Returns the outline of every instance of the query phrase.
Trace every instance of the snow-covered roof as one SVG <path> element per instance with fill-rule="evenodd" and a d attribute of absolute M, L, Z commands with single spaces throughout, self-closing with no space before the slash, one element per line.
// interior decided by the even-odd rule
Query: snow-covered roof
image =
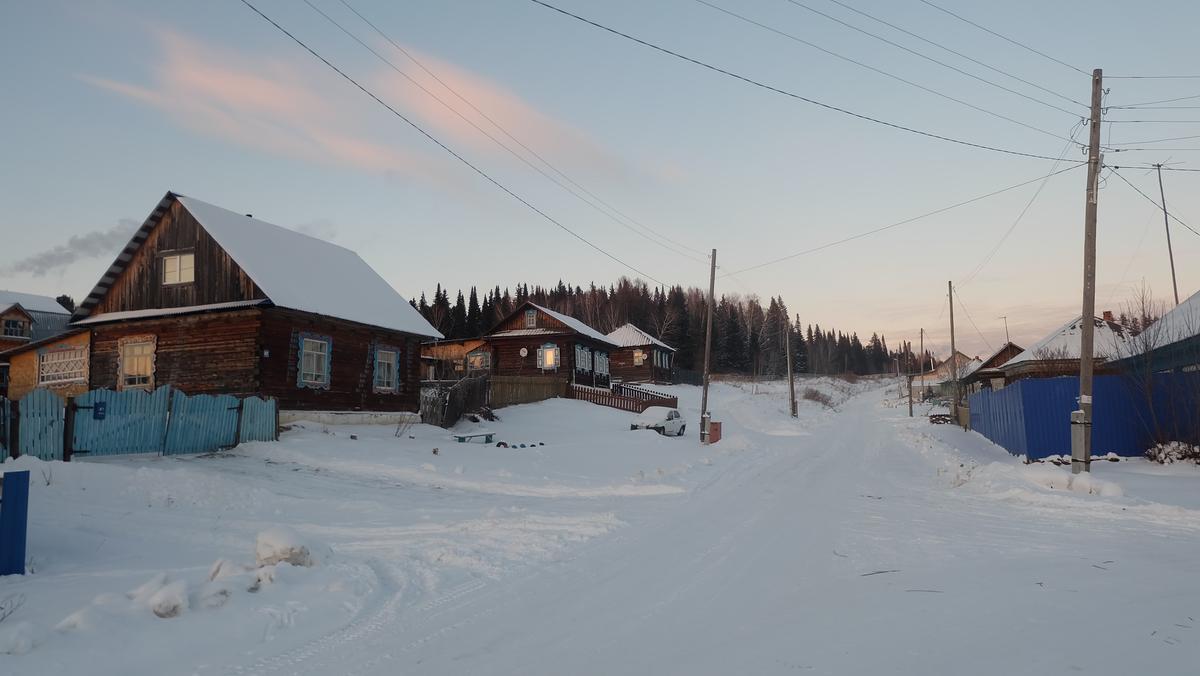
<path fill-rule="evenodd" d="M 1200 290 L 1161 317 L 1158 321 L 1152 324 L 1144 330 L 1143 334 L 1146 340 L 1138 340 L 1139 346 L 1144 349 L 1153 349 L 1174 343 L 1200 334 Z"/>
<path fill-rule="evenodd" d="M 960 379 L 965 378 L 975 372 L 983 365 L 984 361 L 978 358 L 974 358 L 964 366 L 961 374 Z"/>
<path fill-rule="evenodd" d="M 1005 363 L 1005 367 L 1027 362 L 1051 359 L 1078 359 L 1080 355 L 1082 317 L 1077 317 Z M 1128 353 L 1130 342 L 1129 332 L 1123 326 L 1094 317 L 1094 356 L 1098 359 L 1111 359 Z"/>
<path fill-rule="evenodd" d="M 530 302 L 529 305 L 543 312 L 564 324 L 576 332 L 603 343 L 614 345 L 613 341 L 603 334 L 579 320 L 564 314 L 559 313 L 539 305 Z"/>
<path fill-rule="evenodd" d="M 258 306 L 269 302 L 266 298 L 244 301 L 235 301 L 202 305 L 165 308 L 153 308 L 140 310 L 122 311 L 91 315 L 83 319 L 73 322 L 73 326 L 82 326 L 122 320 L 140 319 L 187 314 L 209 311 L 234 309 L 238 308 Z"/>
<path fill-rule="evenodd" d="M 39 312 L 61 314 L 71 314 L 68 310 L 63 307 L 52 297 L 5 290 L 0 290 L 0 311 L 8 310 L 12 305 L 19 304 L 25 310 L 31 312 Z"/>
<path fill-rule="evenodd" d="M 423 336 L 442 337 L 439 332 L 354 251 L 316 238 L 189 197 L 180 195 L 178 200 L 270 299 L 275 305 Z"/>
<path fill-rule="evenodd" d="M 653 344 L 675 352 L 675 349 L 634 325 L 628 323 L 607 334 L 608 339 L 620 347 L 636 347 Z"/>
<path fill-rule="evenodd" d="M 547 328 L 517 328 L 493 333 L 491 337 L 513 337 L 539 335 L 552 335 L 560 332 Z"/>

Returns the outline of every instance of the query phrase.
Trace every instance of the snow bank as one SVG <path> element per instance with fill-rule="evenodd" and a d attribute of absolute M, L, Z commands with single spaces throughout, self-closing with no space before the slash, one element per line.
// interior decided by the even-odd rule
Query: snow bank
<path fill-rule="evenodd" d="M 259 568 L 284 562 L 301 567 L 311 567 L 320 562 L 320 547 L 311 544 L 290 527 L 284 526 L 276 526 L 259 532 L 256 538 L 256 563 Z"/>

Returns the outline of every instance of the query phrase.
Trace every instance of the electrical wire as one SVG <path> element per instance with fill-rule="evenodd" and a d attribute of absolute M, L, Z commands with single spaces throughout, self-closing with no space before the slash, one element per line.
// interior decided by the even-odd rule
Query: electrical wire
<path fill-rule="evenodd" d="M 849 23 L 816 9 L 796 0 L 785 0 L 791 4 L 823 17 L 850 29 L 878 40 L 921 58 L 981 82 L 1045 106 L 1074 116 L 1078 116 L 1078 113 L 1041 100 L 974 74 L 939 60 Z"/>
<path fill-rule="evenodd" d="M 832 111 L 877 124 L 922 136 L 970 147 L 1017 156 L 1054 161 L 1053 157 L 1005 149 L 962 140 L 886 121 L 815 100 L 787 90 L 767 84 L 666 48 L 596 22 L 558 7 L 542 0 L 529 0 L 533 3 L 596 28 L 676 58 L 751 85 Z"/>
<path fill-rule="evenodd" d="M 828 0 L 831 2 L 867 18 L 877 22 L 964 59 L 995 72 L 1064 100 L 1081 106 L 1090 110 L 1089 104 L 1079 101 L 1020 77 L 946 46 L 940 43 L 903 28 L 852 6 L 839 0 Z"/>
<path fill-rule="evenodd" d="M 1200 75 L 1151 75 L 1147 76 L 1139 75 L 1132 76 L 1112 75 L 1106 75 L 1106 79 L 1200 79 Z M 923 2 L 926 0 L 920 0 Z"/>
<path fill-rule="evenodd" d="M 1149 230 L 1151 224 L 1158 212 L 1157 210 L 1152 210 L 1149 215 L 1145 223 L 1143 230 L 1136 246 L 1126 264 L 1119 280 L 1110 291 L 1104 305 L 1110 306 L 1113 298 L 1124 283 L 1127 277 L 1129 271 L 1141 250 Z"/>
<path fill-rule="evenodd" d="M 1128 107 L 1138 107 L 1148 105 L 1152 105 L 1175 102 L 1200 98 L 1200 94 L 1192 95 L 1168 99 L 1143 102 L 1132 104 L 1127 104 Z"/>
<path fill-rule="evenodd" d="M 458 153 L 383 100 L 373 92 L 323 56 L 260 10 L 248 0 L 239 0 L 255 13 L 344 79 L 353 85 L 380 105 L 483 178 L 549 222 L 613 261 L 642 276 L 661 285 L 665 283 L 629 264 L 590 241 L 566 226 L 522 197 Z"/>
<path fill-rule="evenodd" d="M 961 283 L 969 284 L 993 258 L 1028 212 L 1054 174 L 1059 162 L 1055 162 L 1051 170 L 1041 182 L 1036 190 L 1001 238 L 992 248 L 984 258 L 967 276 Z M 1075 136 L 1083 125 L 1078 122 L 1070 133 L 1072 140 L 1065 146 L 1060 154 L 1060 161 L 1065 157 L 1074 141 Z"/>
<path fill-rule="evenodd" d="M 1029 180 L 981 195 L 913 217 L 804 250 L 741 269 L 729 274 L 740 274 L 823 250 L 895 228 L 960 207 L 1031 184 L 1038 181 L 1045 181 L 1044 175 Z M 1083 165 L 1087 163 L 1080 162 L 1069 167 L 1052 172 L 1050 176 L 1061 174 Z"/>
<path fill-rule="evenodd" d="M 1107 144 L 1110 146 L 1141 145 L 1182 140 L 1188 140 L 1200 138 L 1200 135 L 1192 135 L 1190 136 L 1165 138 L 1130 142 L 1115 143 Z"/>
<path fill-rule="evenodd" d="M 928 0 L 919 0 L 920 2 L 940 11 L 981 30 L 1049 60 L 1069 68 L 1086 76 L 1091 77 L 1091 73 L 1049 55 L 1034 48 L 999 33 L 936 4 Z"/>
<path fill-rule="evenodd" d="M 1127 179 L 1118 171 L 1120 167 L 1114 166 L 1110 166 L 1111 173 L 1113 173 L 1147 200 L 1156 206 L 1171 218 L 1194 234 L 1200 237 L 1200 232 L 1193 228 L 1189 225 L 1167 210 L 1163 205 L 1156 201 Z"/>
<path fill-rule="evenodd" d="M 705 258 L 710 254 L 673 239 L 629 216 L 587 189 L 551 163 L 540 154 L 512 134 L 507 129 L 465 97 L 457 90 L 439 76 L 408 50 L 392 38 L 377 25 L 346 0 L 338 0 L 343 5 L 421 70 L 497 129 L 504 135 L 576 188 L 618 216 L 667 242 Z"/>
<path fill-rule="evenodd" d="M 1004 120 L 1017 125 L 1061 140 L 1065 138 L 1056 134 L 971 103 L 925 86 L 828 49 L 787 32 L 778 29 L 712 3 L 707 0 L 693 0 L 700 4 L 742 21 L 817 50 L 834 57 L 937 96 L 991 116 Z M 1052 106 L 1075 117 L 1074 112 Z"/>
<path fill-rule="evenodd" d="M 369 51 L 378 59 L 402 77 L 470 126 L 517 159 L 552 182 L 559 187 L 619 225 L 642 237 L 666 250 L 698 263 L 705 263 L 704 260 L 677 250 L 644 234 L 598 206 L 533 163 L 487 131 L 413 78 L 317 6 L 310 0 L 302 0 L 305 4 L 344 34 Z"/>
<path fill-rule="evenodd" d="M 955 298 L 977 334 L 983 341 L 987 347 L 989 352 L 994 352 L 993 347 L 979 329 L 962 300 L 961 293 L 955 285 Z"/>

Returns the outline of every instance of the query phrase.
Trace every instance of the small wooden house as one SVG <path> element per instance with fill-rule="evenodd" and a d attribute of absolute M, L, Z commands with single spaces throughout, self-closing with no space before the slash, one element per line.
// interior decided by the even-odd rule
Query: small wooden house
<path fill-rule="evenodd" d="M 277 398 L 281 409 L 326 410 L 414 411 L 418 409 L 420 342 L 441 335 L 356 253 L 345 248 L 185 196 L 168 191 L 76 312 L 72 326 L 91 329 L 89 380 L 90 388 L 149 389 L 168 383 L 188 393 L 258 394 Z"/>
<path fill-rule="evenodd" d="M 465 339 L 428 341 L 421 346 L 423 369 L 422 378 L 426 380 L 453 380 L 460 379 L 469 375 L 490 372 L 490 354 L 482 337 Z"/>
<path fill-rule="evenodd" d="M 59 304 L 54 298 L 32 294 L 4 290 L 0 290 L 0 352 L 62 333 L 66 328 L 71 316 L 70 312 Z"/>
<path fill-rule="evenodd" d="M 19 399 L 37 387 L 48 389 L 61 397 L 81 395 L 88 390 L 90 332 L 85 329 L 72 329 L 4 352 L 2 357 L 7 360 L 8 374 L 7 390 L 4 395 L 11 399 Z"/>
<path fill-rule="evenodd" d="M 999 367 L 1006 384 L 1027 378 L 1044 378 L 1067 375 L 1078 375 L 1080 364 L 1082 317 L 1074 319 L 1057 330 L 1052 332 L 1030 348 L 1017 354 Z M 1114 373 L 1115 369 L 1105 363 L 1109 361 L 1131 353 L 1131 331 L 1111 319 L 1111 313 L 1106 313 L 1105 318 L 1093 317 L 1093 339 L 1094 373 L 1098 375 Z"/>
<path fill-rule="evenodd" d="M 579 320 L 527 301 L 519 306 L 484 337 L 493 374 L 504 376 L 539 376 L 561 379 L 573 384 L 606 388 L 610 385 L 610 356 L 617 346 L 603 334 Z"/>
<path fill-rule="evenodd" d="M 606 337 L 618 346 L 612 353 L 611 364 L 612 378 L 626 382 L 670 383 L 672 379 L 673 360 L 675 349 L 631 323 L 627 323 L 611 332 Z"/>
<path fill-rule="evenodd" d="M 963 377 L 962 381 L 966 394 L 972 394 L 986 388 L 1001 389 L 1004 385 L 1004 377 L 1000 367 L 1025 349 L 1011 342 L 1007 342 Z"/>

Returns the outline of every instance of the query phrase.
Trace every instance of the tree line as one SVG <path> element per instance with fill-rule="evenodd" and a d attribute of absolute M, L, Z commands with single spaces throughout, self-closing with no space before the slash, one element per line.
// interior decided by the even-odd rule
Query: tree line
<path fill-rule="evenodd" d="M 560 282 L 551 288 L 519 284 L 512 288 L 458 291 L 452 303 L 448 290 L 437 285 L 431 302 L 424 292 L 411 304 L 448 339 L 470 338 L 485 334 L 526 300 L 576 318 L 604 333 L 629 322 L 677 349 L 674 362 L 678 369 L 697 371 L 703 368 L 706 309 L 706 292 L 696 287 L 651 288 L 644 282 L 623 277 L 610 286 L 590 284 L 585 288 Z M 862 375 L 894 372 L 898 366 L 902 373 L 920 369 L 920 361 L 907 340 L 891 349 L 884 336 L 874 332 L 865 342 L 854 332 L 847 333 L 815 324 L 802 324 L 800 316 L 790 312 L 782 297 L 771 297 L 765 307 L 755 295 L 725 294 L 715 301 L 712 362 L 714 372 L 778 378 L 787 374 L 786 344 L 791 346 L 794 372 L 828 374 L 851 373 Z M 927 350 L 923 359 L 926 370 L 937 364 Z"/>

